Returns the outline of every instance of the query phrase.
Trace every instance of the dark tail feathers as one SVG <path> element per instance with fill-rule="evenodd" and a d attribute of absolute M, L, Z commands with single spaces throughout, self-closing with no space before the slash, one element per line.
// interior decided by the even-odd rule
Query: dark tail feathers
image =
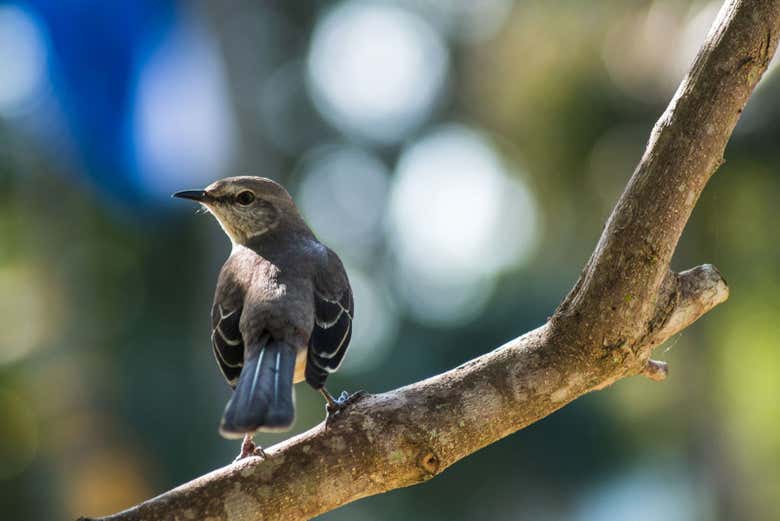
<path fill-rule="evenodd" d="M 235 391 L 227 405 L 220 426 L 220 433 L 226 438 L 238 438 L 246 434 L 260 430 L 269 431 L 284 430 L 290 427 L 294 420 L 293 377 L 296 359 L 296 350 L 286 343 L 271 340 L 262 342 L 250 351 L 248 358 L 244 362 Z"/>

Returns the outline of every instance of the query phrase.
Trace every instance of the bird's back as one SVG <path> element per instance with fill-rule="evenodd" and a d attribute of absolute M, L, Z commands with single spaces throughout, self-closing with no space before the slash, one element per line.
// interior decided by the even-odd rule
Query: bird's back
<path fill-rule="evenodd" d="M 314 308 L 312 278 L 305 262 L 292 263 L 290 267 L 283 267 L 272 258 L 260 254 L 249 248 L 239 246 L 235 248 L 221 270 L 215 294 L 215 307 L 221 303 L 230 303 L 231 309 L 241 307 L 239 331 L 244 341 L 250 341 L 266 332 L 273 338 L 286 342 L 300 349 L 306 348 L 314 322 Z"/>

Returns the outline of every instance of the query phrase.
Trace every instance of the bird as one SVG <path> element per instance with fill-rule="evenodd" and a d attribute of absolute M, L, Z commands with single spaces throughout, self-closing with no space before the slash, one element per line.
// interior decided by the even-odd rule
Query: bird
<path fill-rule="evenodd" d="M 196 201 L 214 216 L 232 244 L 232 251 L 219 272 L 211 313 L 211 344 L 218 367 L 233 391 L 220 421 L 219 433 L 227 439 L 243 439 L 238 460 L 253 455 L 265 457 L 265 451 L 252 440 L 256 431 L 286 431 L 292 426 L 295 416 L 293 384 L 304 380 L 325 398 L 328 417 L 340 411 L 363 393 L 343 393 L 336 399 L 325 387 L 326 378 L 341 366 L 351 339 L 354 314 L 353 294 L 346 271 L 338 255 L 319 241 L 301 215 L 288 191 L 280 184 L 268 178 L 251 176 L 221 178 L 202 190 L 186 190 L 173 193 L 173 197 Z"/>

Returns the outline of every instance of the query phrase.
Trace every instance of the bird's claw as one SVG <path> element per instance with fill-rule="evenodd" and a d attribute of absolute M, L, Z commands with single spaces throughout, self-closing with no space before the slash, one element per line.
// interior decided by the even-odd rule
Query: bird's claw
<path fill-rule="evenodd" d="M 266 459 L 267 455 L 261 446 L 257 445 L 254 449 L 252 453 L 255 456 L 262 457 L 260 458 Z"/>
<path fill-rule="evenodd" d="M 342 391 L 338 398 L 334 399 L 334 401 L 326 404 L 326 410 L 329 418 L 336 415 L 351 404 L 363 397 L 367 395 L 367 392 L 363 390 L 359 390 L 351 394 L 346 391 Z"/>
<path fill-rule="evenodd" d="M 234 459 L 234 463 L 242 460 L 250 456 L 257 456 L 265 459 L 267 456 L 265 452 L 261 446 L 257 445 L 250 439 L 245 438 L 241 446 L 241 450 L 238 456 Z"/>

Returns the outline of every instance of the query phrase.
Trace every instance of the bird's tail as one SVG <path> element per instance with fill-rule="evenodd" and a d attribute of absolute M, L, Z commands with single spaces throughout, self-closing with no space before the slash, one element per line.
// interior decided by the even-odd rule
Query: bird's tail
<path fill-rule="evenodd" d="M 296 359 L 296 349 L 286 343 L 273 340 L 268 340 L 266 336 L 259 344 L 248 350 L 235 392 L 227 404 L 220 426 L 220 433 L 227 438 L 239 438 L 246 434 L 260 430 L 269 431 L 284 430 L 290 427 L 294 420 L 293 376 Z"/>

